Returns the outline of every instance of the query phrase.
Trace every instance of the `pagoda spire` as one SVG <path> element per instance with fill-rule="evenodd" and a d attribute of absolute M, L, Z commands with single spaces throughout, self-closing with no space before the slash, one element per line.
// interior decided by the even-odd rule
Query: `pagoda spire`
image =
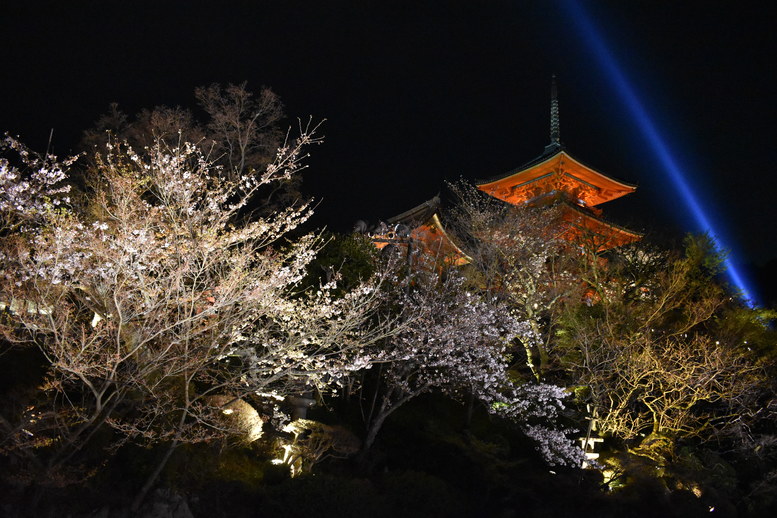
<path fill-rule="evenodd" d="M 559 111 L 557 93 L 556 78 L 555 73 L 552 77 L 551 92 L 551 108 L 550 113 L 551 117 L 550 126 L 550 130 L 551 146 L 560 146 Z"/>

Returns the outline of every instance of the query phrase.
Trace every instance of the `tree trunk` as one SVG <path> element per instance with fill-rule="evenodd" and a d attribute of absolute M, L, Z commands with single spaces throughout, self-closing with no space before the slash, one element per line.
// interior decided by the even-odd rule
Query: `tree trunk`
<path fill-rule="evenodd" d="M 391 412 L 382 412 L 376 416 L 376 417 L 371 423 L 368 430 L 364 440 L 362 448 L 362 452 L 367 452 L 373 445 L 378 433 L 382 427 L 383 424 L 390 413 Z"/>
<path fill-rule="evenodd" d="M 362 450 L 362 454 L 369 450 L 373 444 L 377 435 L 388 416 L 410 400 L 427 391 L 427 386 L 421 389 L 406 395 L 400 399 L 391 404 L 385 399 L 383 399 L 380 410 L 374 419 L 370 420 L 367 433 L 364 440 Z"/>
<path fill-rule="evenodd" d="M 467 396 L 466 411 L 465 422 L 464 427 L 466 431 L 470 428 L 474 412 L 475 400 L 474 394 L 471 390 Z"/>
<path fill-rule="evenodd" d="M 163 457 L 154 470 L 149 476 L 133 502 L 131 509 L 132 513 L 136 514 L 152 486 L 153 486 L 175 450 L 179 444 L 179 439 L 175 438 L 171 443 Z"/>

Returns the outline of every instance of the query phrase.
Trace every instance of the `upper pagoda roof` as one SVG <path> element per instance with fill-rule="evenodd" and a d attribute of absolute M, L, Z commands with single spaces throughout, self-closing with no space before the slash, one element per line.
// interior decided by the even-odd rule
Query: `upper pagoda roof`
<path fill-rule="evenodd" d="M 475 181 L 478 188 L 495 197 L 512 204 L 522 203 L 552 191 L 563 191 L 588 206 L 595 206 L 634 192 L 638 186 L 605 175 L 583 163 L 570 155 L 560 144 L 554 143 L 547 147 L 542 155 L 524 165 L 496 177 L 489 179 Z"/>
<path fill-rule="evenodd" d="M 512 204 L 523 203 L 542 195 L 557 192 L 563 192 L 577 203 L 592 207 L 636 191 L 636 186 L 605 175 L 577 160 L 566 151 L 561 142 L 559 108 L 555 75 L 551 87 L 550 128 L 550 143 L 540 156 L 521 166 L 506 173 L 490 179 L 476 181 L 478 188 L 490 195 Z"/>

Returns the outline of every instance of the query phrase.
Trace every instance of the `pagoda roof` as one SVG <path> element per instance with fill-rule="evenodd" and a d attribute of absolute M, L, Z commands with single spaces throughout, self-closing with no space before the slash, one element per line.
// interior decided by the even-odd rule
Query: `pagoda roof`
<path fill-rule="evenodd" d="M 551 143 L 543 154 L 531 161 L 506 173 L 489 179 L 475 181 L 478 188 L 495 197 L 512 204 L 523 203 L 539 195 L 556 190 L 565 191 L 588 206 L 595 206 L 634 192 L 637 186 L 603 174 L 573 157 L 559 143 Z"/>
<path fill-rule="evenodd" d="M 437 194 L 436 196 L 402 213 L 388 219 L 387 222 L 390 224 L 418 224 L 427 222 L 430 219 L 439 211 L 441 204 L 440 194 Z"/>
<path fill-rule="evenodd" d="M 601 251 L 631 243 L 642 239 L 644 235 L 598 217 L 589 210 L 576 204 L 565 200 L 561 202 L 567 214 L 565 218 L 572 226 L 578 237 L 590 240 L 595 249 Z"/>
<path fill-rule="evenodd" d="M 441 205 L 440 195 L 439 195 L 387 220 L 388 226 L 378 230 L 372 237 L 373 242 L 379 250 L 390 244 L 405 245 L 412 241 L 420 245 L 426 251 L 426 255 L 456 265 L 466 264 L 472 260 L 454 243 L 445 229 L 439 217 L 439 212 Z"/>

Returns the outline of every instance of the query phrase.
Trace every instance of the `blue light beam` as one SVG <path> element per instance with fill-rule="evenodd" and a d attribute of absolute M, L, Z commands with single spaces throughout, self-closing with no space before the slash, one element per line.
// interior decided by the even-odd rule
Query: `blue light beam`
<path fill-rule="evenodd" d="M 708 234 L 719 250 L 729 250 L 713 227 L 707 215 L 686 179 L 684 174 L 650 116 L 600 34 L 587 14 L 576 0 L 562 0 L 577 28 L 617 93 L 620 99 L 635 120 L 639 129 L 685 202 L 699 230 Z M 752 307 L 755 303 L 744 277 L 735 269 L 730 252 L 724 262 L 727 277 L 739 291 L 744 302 Z"/>

